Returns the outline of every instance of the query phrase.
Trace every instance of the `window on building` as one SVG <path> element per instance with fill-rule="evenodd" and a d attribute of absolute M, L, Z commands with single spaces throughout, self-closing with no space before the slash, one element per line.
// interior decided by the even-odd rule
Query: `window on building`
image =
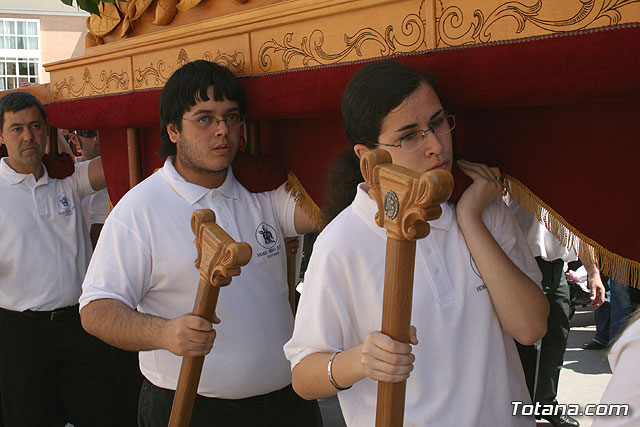
<path fill-rule="evenodd" d="M 20 87 L 30 83 L 39 83 L 40 50 L 39 31 L 39 20 L 29 19 L 14 19 L 0 18 L 0 90 L 12 89 Z"/>

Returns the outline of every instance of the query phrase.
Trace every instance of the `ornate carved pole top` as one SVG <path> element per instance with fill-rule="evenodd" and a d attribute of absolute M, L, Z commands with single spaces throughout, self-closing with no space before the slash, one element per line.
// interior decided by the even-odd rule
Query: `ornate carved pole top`
<path fill-rule="evenodd" d="M 426 221 L 437 219 L 442 213 L 439 205 L 449 199 L 453 188 L 453 178 L 450 172 L 443 170 L 432 170 L 421 174 L 406 168 L 391 163 L 391 155 L 383 149 L 374 149 L 363 154 L 361 158 L 361 170 L 364 178 L 371 188 L 369 192 L 370 196 L 376 200 L 378 207 L 376 222 L 379 226 L 385 228 L 389 237 L 399 240 L 415 240 L 426 237 L 431 229 Z"/>
<path fill-rule="evenodd" d="M 215 222 L 215 213 L 209 209 L 200 209 L 193 213 L 191 221 L 192 230 L 195 236 L 194 243 L 197 249 L 197 257 L 194 265 L 199 269 L 201 278 L 214 286 L 225 286 L 231 282 L 232 277 L 240 274 L 240 267 L 248 263 L 252 254 L 251 246 L 244 242 L 236 242 L 220 227 Z"/>

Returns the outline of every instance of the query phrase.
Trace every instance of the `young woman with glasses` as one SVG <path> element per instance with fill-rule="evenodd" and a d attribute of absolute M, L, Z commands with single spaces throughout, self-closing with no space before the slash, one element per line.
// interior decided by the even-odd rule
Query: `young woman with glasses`
<path fill-rule="evenodd" d="M 355 73 L 344 92 L 342 102 L 343 126 L 352 145 L 351 154 L 337 169 L 340 178 L 330 179 L 329 192 L 349 193 L 352 201 L 334 218 L 317 238 L 306 275 L 292 339 L 285 346 L 285 353 L 292 365 L 294 390 L 307 400 L 338 394 L 348 426 L 374 426 L 378 381 L 399 382 L 407 379 L 405 425 L 478 426 L 531 426 L 536 423 L 532 416 L 514 416 L 513 401 L 530 402 L 513 338 L 529 345 L 545 335 L 548 304 L 539 286 L 540 272 L 521 232 L 501 199 L 502 186 L 498 170 L 460 159 L 457 164 L 473 181 L 456 204 L 443 203 L 441 218 L 430 222 L 430 236 L 417 242 L 415 265 L 411 344 L 398 342 L 380 332 L 385 262 L 386 231 L 375 224 L 376 202 L 367 194 L 368 186 L 359 174 L 358 158 L 369 149 L 381 147 L 390 152 L 393 163 L 422 173 L 437 168 L 451 170 L 454 163 L 452 136 L 456 118 L 443 107 L 430 77 L 397 62 L 388 61 L 367 65 Z M 346 191 L 337 184 L 338 179 L 353 187 Z"/>

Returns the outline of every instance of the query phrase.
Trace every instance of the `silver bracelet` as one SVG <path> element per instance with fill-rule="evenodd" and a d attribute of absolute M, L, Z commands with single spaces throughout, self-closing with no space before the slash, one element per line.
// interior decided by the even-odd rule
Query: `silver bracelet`
<path fill-rule="evenodd" d="M 333 377 L 332 372 L 332 367 L 334 359 L 335 358 L 337 354 L 342 353 L 339 351 L 335 351 L 332 355 L 329 360 L 327 369 L 328 371 L 328 377 L 330 382 L 335 389 L 339 391 L 347 390 L 351 388 L 351 386 L 343 388 L 339 386 L 338 386 Z"/>

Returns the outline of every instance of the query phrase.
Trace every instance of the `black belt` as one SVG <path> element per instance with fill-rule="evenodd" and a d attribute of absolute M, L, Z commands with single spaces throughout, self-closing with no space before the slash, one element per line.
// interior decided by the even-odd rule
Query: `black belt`
<path fill-rule="evenodd" d="M 50 311 L 37 311 L 27 310 L 20 312 L 0 308 L 3 311 L 8 314 L 23 317 L 28 317 L 45 321 L 59 321 L 74 317 L 79 316 L 79 304 L 61 308 Z"/>

